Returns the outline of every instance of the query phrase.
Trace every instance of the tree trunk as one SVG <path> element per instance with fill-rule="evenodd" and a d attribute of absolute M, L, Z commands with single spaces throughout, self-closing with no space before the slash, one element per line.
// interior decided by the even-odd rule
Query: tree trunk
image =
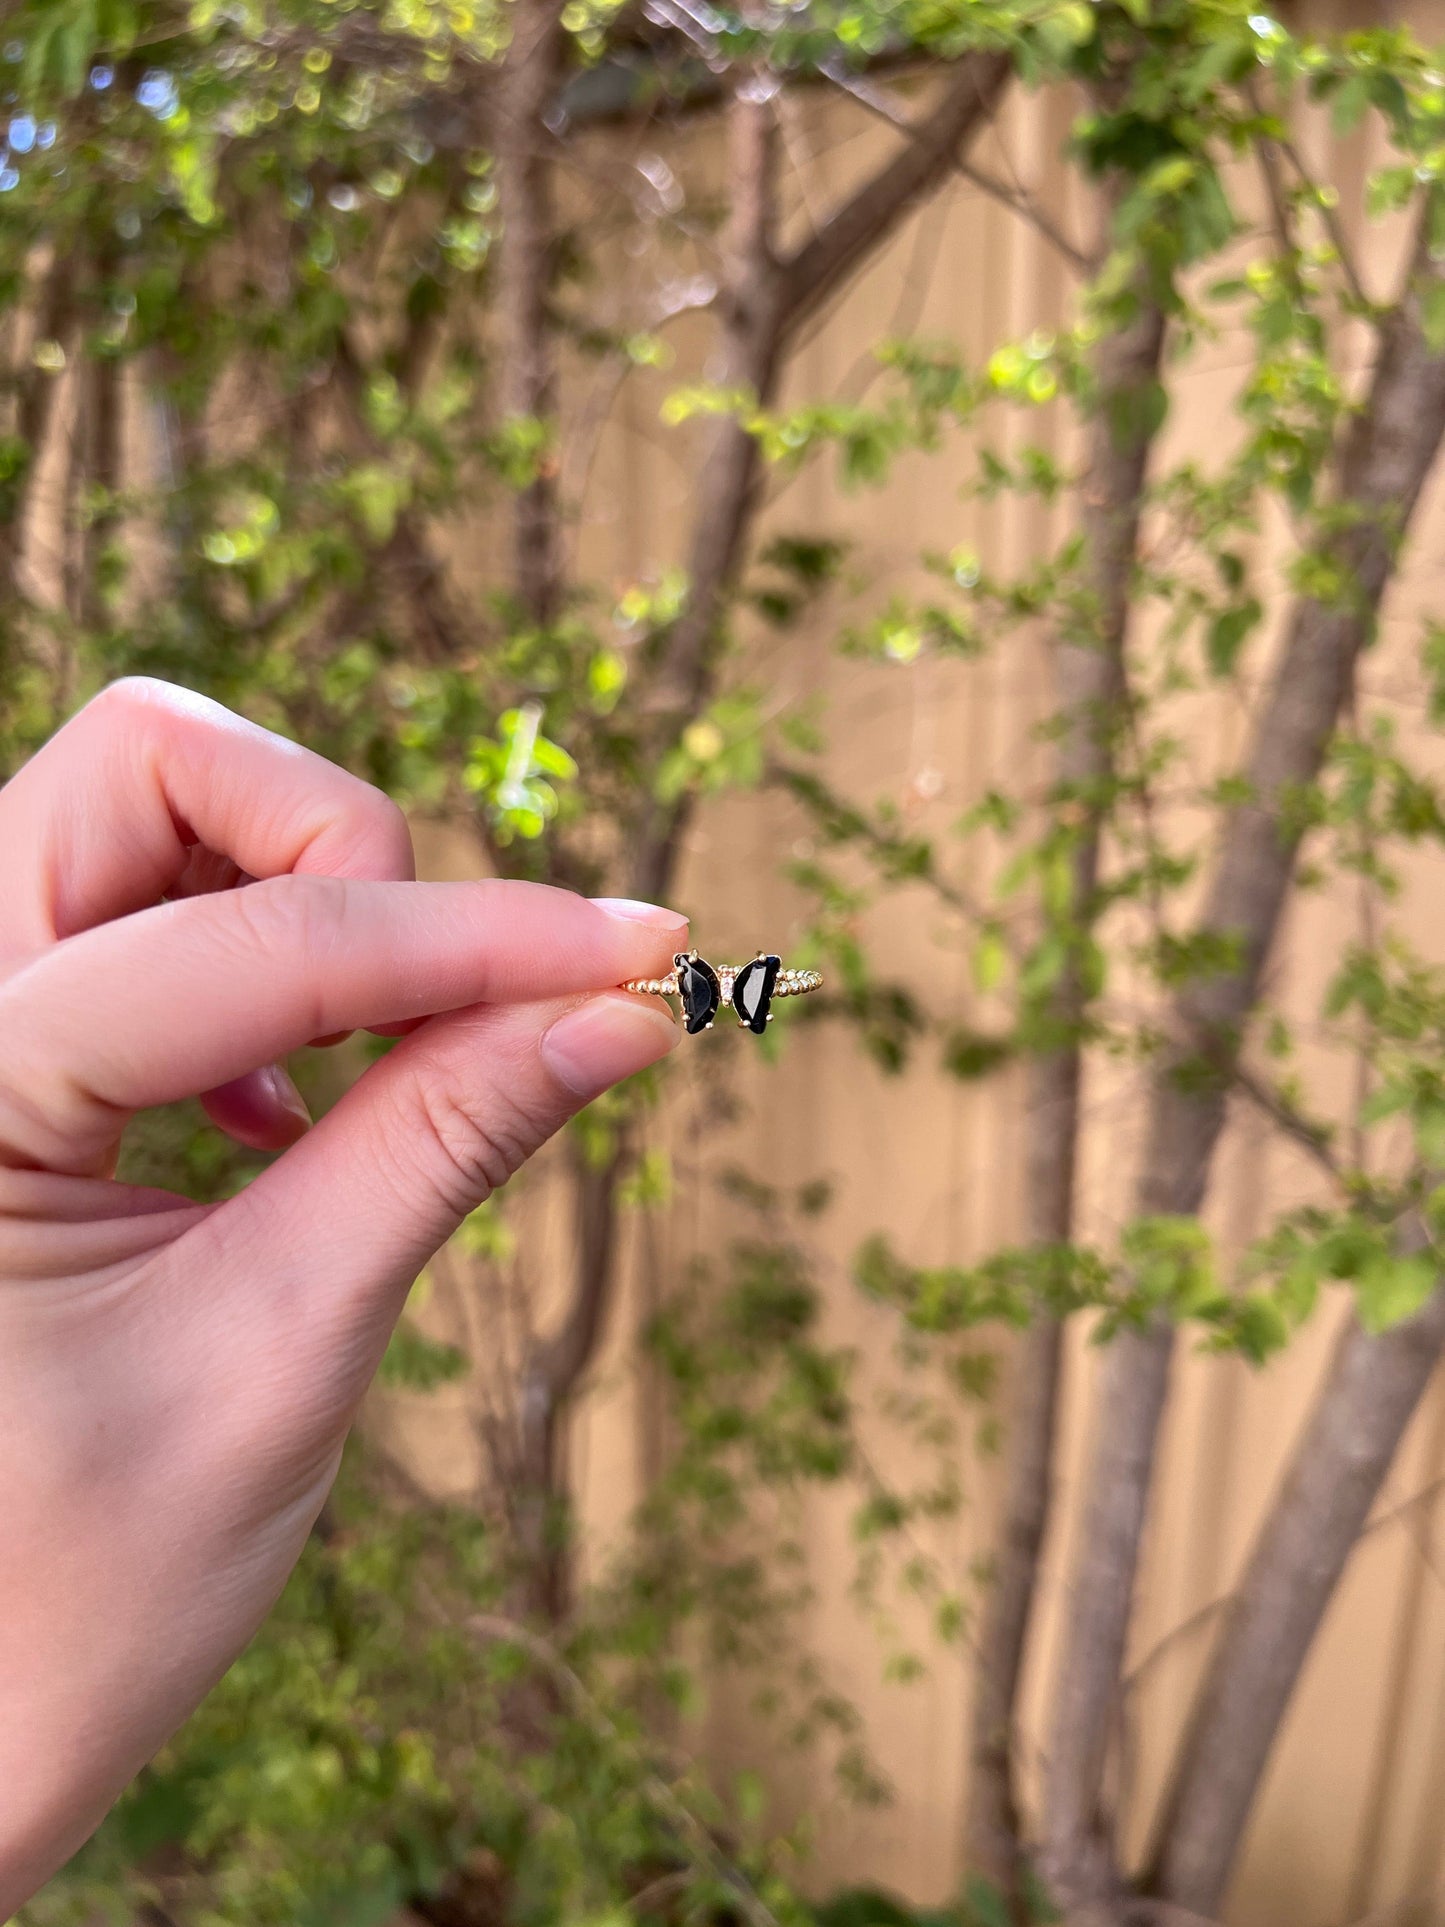
<path fill-rule="evenodd" d="M 1409 290 L 1381 321 L 1379 354 L 1364 402 L 1345 434 L 1336 465 L 1335 502 L 1347 510 L 1324 545 L 1354 592 L 1325 602 L 1303 597 L 1291 614 L 1274 684 L 1256 729 L 1247 771 L 1251 799 L 1232 810 L 1225 822 L 1201 929 L 1238 943 L 1239 967 L 1187 986 L 1174 1004 L 1174 1047 L 1160 1062 L 1152 1080 L 1136 1209 L 1142 1215 L 1195 1215 L 1203 1201 L 1213 1152 L 1224 1122 L 1228 1072 L 1279 921 L 1302 833 L 1285 810 L 1291 794 L 1316 780 L 1395 563 L 1398 549 L 1445 430 L 1445 358 L 1432 354 L 1423 335 L 1416 282 L 1429 267 L 1424 245 L 1414 253 Z M 1098 1431 L 1087 1479 L 1084 1517 L 1053 1723 L 1045 1820 L 1047 1874 L 1063 1902 L 1089 1887 L 1099 1848 L 1097 1823 L 1106 1752 L 1125 1646 L 1156 1442 L 1173 1352 L 1173 1329 L 1162 1320 L 1143 1333 L 1125 1333 L 1113 1343 L 1101 1370 Z"/>
<path fill-rule="evenodd" d="M 510 1472 L 513 1523 L 522 1567 L 522 1596 L 527 1612 L 548 1625 L 564 1621 L 572 1602 L 572 1568 L 565 1457 L 565 1419 L 595 1354 L 614 1291 L 618 1252 L 618 1185 L 631 1160 L 631 1140 L 624 1129 L 607 1162 L 595 1168 L 578 1151 L 570 1175 L 574 1207 L 575 1284 L 563 1321 L 551 1338 L 537 1342 L 522 1371 L 519 1392 L 518 1464 Z"/>
<path fill-rule="evenodd" d="M 1006 85 L 1010 66 L 1002 55 L 965 59 L 939 103 L 892 158 L 840 205 L 818 231 L 785 261 L 775 255 L 778 143 L 775 104 L 763 88 L 741 88 L 728 110 L 732 215 L 725 241 L 725 282 L 718 301 L 723 337 L 723 382 L 769 399 L 788 332 L 855 266 L 889 237 L 910 208 L 944 179 L 960 146 L 981 127 Z M 554 1621 L 566 1611 L 570 1589 L 564 1518 L 565 1474 L 559 1460 L 562 1422 L 592 1359 L 616 1283 L 616 1187 L 626 1161 L 621 1152 L 605 1169 L 574 1171 L 578 1273 L 575 1293 L 559 1333 L 530 1361 L 521 1390 L 522 1504 L 516 1520 L 533 1610 Z M 659 693 L 669 720 L 689 720 L 705 703 L 712 685 L 725 604 L 746 548 L 758 497 L 759 461 L 756 439 L 724 417 L 706 461 L 690 552 L 689 602 L 671 637 Z M 549 97 L 535 82 L 556 9 L 526 0 L 508 61 L 518 66 L 507 91 L 502 172 L 512 178 L 511 203 L 502 195 L 512 262 L 504 310 L 511 344 L 526 326 L 547 330 L 546 277 L 536 265 L 546 232 L 545 163 L 528 172 L 521 163 L 544 135 L 541 118 Z M 540 621 L 558 605 L 559 525 L 555 493 L 546 477 L 521 502 L 518 525 L 518 592 Z M 659 810 L 627 856 L 631 889 L 664 901 L 672 888 L 686 808 Z M 540 346 L 512 381 L 512 411 L 542 416 L 551 403 L 550 355 Z M 545 543 L 528 530 L 542 509 L 552 534 Z"/>
<path fill-rule="evenodd" d="M 1288 1475 L 1258 1541 L 1201 1689 L 1160 1825 L 1160 1846 L 1150 1889 L 1175 1906 L 1208 1916 L 1218 1911 L 1262 1773 L 1316 1632 L 1400 1442 L 1445 1346 L 1445 1290 L 1440 1290 L 1418 1315 L 1373 1338 L 1352 1321 L 1340 1339 L 1327 1384 L 1297 1446 Z"/>
<path fill-rule="evenodd" d="M 117 517 L 112 501 L 121 484 L 122 375 L 118 359 L 96 359 L 84 365 L 88 419 L 87 472 L 90 483 L 105 493 L 104 505 L 96 507 L 84 536 L 80 583 L 81 619 L 93 632 L 103 629 L 111 619 L 106 592 L 107 550 L 116 531 Z"/>
<path fill-rule="evenodd" d="M 5 594 L 9 620 L 25 601 L 24 569 L 29 505 L 64 383 L 60 372 L 39 364 L 32 355 L 30 364 L 18 377 L 13 431 L 24 450 L 24 469 L 0 498 L 0 586 Z M 65 356 L 73 352 L 77 304 L 75 263 L 63 253 L 51 262 L 39 293 L 35 326 L 35 343 L 56 342 Z"/>
<path fill-rule="evenodd" d="M 537 423 L 547 432 L 554 430 L 555 378 L 552 326 L 548 312 L 553 260 L 552 168 L 544 116 L 556 98 L 563 47 L 561 0 L 518 0 L 512 9 L 512 41 L 506 57 L 495 130 L 503 226 L 498 307 L 504 343 L 502 409 L 509 423 Z M 561 590 L 560 527 L 555 481 L 555 451 L 541 449 L 534 478 L 517 493 L 514 512 L 514 577 L 519 604 L 531 620 L 543 625 L 556 618 Z"/>
<path fill-rule="evenodd" d="M 781 336 L 781 283 L 773 245 L 776 219 L 778 130 L 774 100 L 762 88 L 743 81 L 729 102 L 727 125 L 732 212 L 724 239 L 724 275 L 716 306 L 720 321 L 718 382 L 766 407 L 773 398 Z M 672 732 L 698 714 L 708 698 L 728 594 L 744 555 L 758 501 L 761 463 L 757 438 L 738 420 L 723 414 L 711 426 L 707 450 L 700 463 L 701 493 L 688 553 L 688 599 L 670 638 L 659 691 L 664 728 Z M 682 804 L 653 803 L 647 828 L 636 847 L 631 887 L 645 899 L 660 898 L 673 872 L 688 812 Z"/>
<path fill-rule="evenodd" d="M 1083 812 L 1073 856 L 1067 920 L 1081 936 L 1093 925 L 1101 833 L 1125 687 L 1124 660 L 1143 491 L 1153 433 L 1145 398 L 1157 382 L 1166 322 L 1158 305 L 1143 301 L 1129 325 L 1104 337 L 1093 358 L 1100 399 L 1092 423 L 1080 530 L 1096 614 L 1088 633 L 1057 642 L 1053 665 L 1057 710 L 1067 725 L 1058 745 L 1055 788 Z M 1013 1782 L 1014 1724 L 1042 1541 L 1050 1513 L 1056 1417 L 1062 1358 L 1062 1325 L 1040 1318 L 1020 1347 L 1017 1388 L 1010 1426 L 1010 1462 L 996 1573 L 988 1598 L 980 1642 L 972 1736 L 966 1856 L 969 1869 L 1013 1893 L 1018 1885 L 1019 1805 Z M 1029 1063 L 1025 1226 L 1027 1241 L 1042 1248 L 1067 1243 L 1074 1234 L 1074 1200 L 1082 1070 L 1082 1029 L 1089 999 L 1076 961 L 1062 976 L 1043 1016 L 1051 1035 Z M 1106 201 L 1104 245 L 1112 229 L 1113 195 Z"/>

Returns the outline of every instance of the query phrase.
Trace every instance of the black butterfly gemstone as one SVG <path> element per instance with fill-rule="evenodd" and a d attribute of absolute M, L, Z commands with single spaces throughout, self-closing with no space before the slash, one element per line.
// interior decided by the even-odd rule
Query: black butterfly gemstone
<path fill-rule="evenodd" d="M 761 1035 L 766 1028 L 774 988 L 781 965 L 780 956 L 768 954 L 758 956 L 739 971 L 733 983 L 731 1001 L 741 1023 L 755 1034 Z"/>
<path fill-rule="evenodd" d="M 720 981 L 712 966 L 694 953 L 678 953 L 674 959 L 678 989 L 687 1034 L 695 1034 L 708 1028 L 716 1016 L 720 1003 Z"/>

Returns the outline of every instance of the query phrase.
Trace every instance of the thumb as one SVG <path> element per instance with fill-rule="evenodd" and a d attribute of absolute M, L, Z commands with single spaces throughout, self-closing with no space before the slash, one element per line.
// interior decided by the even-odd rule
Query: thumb
<path fill-rule="evenodd" d="M 378 1062 L 305 1137 L 189 1236 L 220 1241 L 216 1257 L 231 1277 L 244 1253 L 245 1291 L 269 1354 L 308 1375 L 340 1365 L 348 1381 L 342 1396 L 361 1396 L 416 1274 L 466 1215 L 509 1178 L 570 1116 L 615 1083 L 664 1057 L 681 1035 L 664 1003 L 624 992 L 609 992 L 579 1001 L 479 1006 L 433 1019 Z"/>

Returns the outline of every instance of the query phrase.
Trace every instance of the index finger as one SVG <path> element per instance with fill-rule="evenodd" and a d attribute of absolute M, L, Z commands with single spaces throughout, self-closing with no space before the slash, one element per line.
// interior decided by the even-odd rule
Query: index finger
<path fill-rule="evenodd" d="M 0 872 L 5 878 L 5 948 L 23 954 L 157 902 L 181 877 L 198 842 L 256 878 L 301 871 L 370 879 L 408 879 L 415 874 L 409 833 L 403 813 L 384 793 L 324 758 L 192 692 L 147 678 L 128 678 L 111 685 L 84 707 L 0 791 Z"/>
<path fill-rule="evenodd" d="M 656 906 L 594 902 L 548 886 L 502 880 L 467 883 L 387 883 L 292 875 L 231 892 L 168 903 L 98 927 L 48 950 L 0 987 L 0 1033 L 10 1040 L 0 1072 L 0 1160 L 70 1171 L 90 1171 L 111 1151 L 130 1113 L 222 1085 L 328 1032 L 391 1023 L 485 1002 L 534 1000 L 600 990 L 663 970 L 686 930 L 685 919 Z"/>

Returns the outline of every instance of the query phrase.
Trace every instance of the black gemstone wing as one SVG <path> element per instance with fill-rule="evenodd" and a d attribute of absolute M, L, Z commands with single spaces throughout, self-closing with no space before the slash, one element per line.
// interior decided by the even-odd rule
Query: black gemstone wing
<path fill-rule="evenodd" d="M 755 1034 L 761 1035 L 766 1027 L 775 984 L 781 965 L 781 957 L 771 954 L 754 959 L 739 971 L 734 981 L 731 1001 L 740 1021 Z"/>
<path fill-rule="evenodd" d="M 712 966 L 700 957 L 680 955 L 675 959 L 679 992 L 686 1032 L 695 1034 L 705 1029 L 713 1022 L 720 1004 L 720 982 Z"/>

